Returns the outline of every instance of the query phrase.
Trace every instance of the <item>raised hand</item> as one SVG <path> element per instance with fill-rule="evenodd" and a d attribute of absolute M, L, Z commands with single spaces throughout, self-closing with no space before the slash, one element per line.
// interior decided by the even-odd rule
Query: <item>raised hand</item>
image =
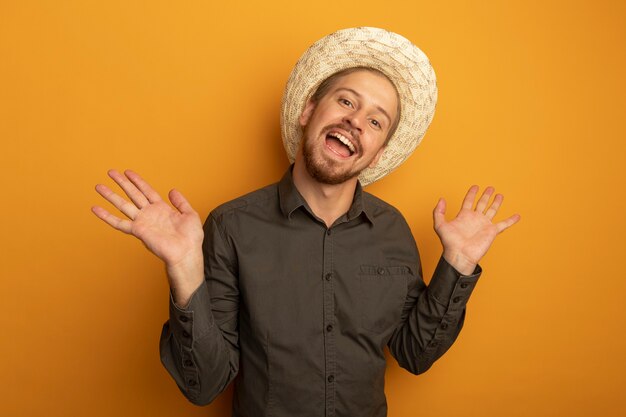
<path fill-rule="evenodd" d="M 466 195 L 461 208 L 456 218 L 449 222 L 445 220 L 446 203 L 443 198 L 439 200 L 433 212 L 434 228 L 442 243 L 444 250 L 443 255 L 447 262 L 464 275 L 468 275 L 472 273 L 475 267 L 486 253 L 497 235 L 519 221 L 522 217 L 518 214 L 514 214 L 506 219 L 494 224 L 492 220 L 495 216 L 504 198 L 502 194 L 496 194 L 492 203 L 488 208 L 489 199 L 495 190 L 491 185 L 485 189 L 474 210 L 473 206 L 479 187 L 473 184 Z"/>
<path fill-rule="evenodd" d="M 91 208 L 94 214 L 115 229 L 134 236 L 141 240 L 148 249 L 165 262 L 172 289 L 182 289 L 182 297 L 176 301 L 184 304 L 185 299 L 199 284 L 203 278 L 202 246 L 203 234 L 202 224 L 199 216 L 180 192 L 171 189 L 168 196 L 174 208 L 164 201 L 154 189 L 135 172 L 126 169 L 123 175 L 115 170 L 111 170 L 107 173 L 118 184 L 131 201 L 120 196 L 103 184 L 96 185 L 96 191 L 125 215 L 127 219 L 117 217 L 98 205 Z"/>

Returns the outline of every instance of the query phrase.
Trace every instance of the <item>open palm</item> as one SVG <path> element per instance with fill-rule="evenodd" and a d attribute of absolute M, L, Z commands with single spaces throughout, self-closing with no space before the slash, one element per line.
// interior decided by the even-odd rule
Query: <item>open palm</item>
<path fill-rule="evenodd" d="M 433 212 L 434 222 L 434 228 L 440 239 L 444 248 L 444 253 L 453 254 L 455 258 L 464 260 L 467 265 L 476 265 L 486 253 L 497 235 L 520 220 L 520 214 L 515 214 L 506 219 L 494 224 L 492 220 L 495 216 L 504 198 L 500 193 L 496 195 L 491 205 L 488 207 L 489 200 L 494 191 L 494 187 L 486 187 L 474 210 L 473 206 L 479 187 L 473 184 L 466 195 L 461 208 L 456 217 L 449 222 L 445 220 L 446 203 L 444 199 L 440 199 Z"/>
<path fill-rule="evenodd" d="M 108 174 L 124 191 L 131 201 L 126 200 L 101 183 L 96 186 L 96 191 L 125 215 L 129 219 L 124 219 L 114 216 L 102 207 L 95 206 L 91 209 L 98 217 L 114 228 L 128 234 L 133 235 L 142 241 L 147 248 L 168 265 L 175 265 L 191 254 L 197 252 L 201 247 L 203 236 L 202 224 L 200 218 L 180 192 L 172 189 L 168 196 L 175 209 L 162 199 L 156 191 L 135 172 L 128 170 L 123 175 L 114 170 L 110 170 Z"/>

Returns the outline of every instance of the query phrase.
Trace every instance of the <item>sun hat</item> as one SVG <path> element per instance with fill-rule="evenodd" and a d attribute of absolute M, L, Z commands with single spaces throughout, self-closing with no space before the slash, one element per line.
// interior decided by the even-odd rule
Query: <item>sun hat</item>
<path fill-rule="evenodd" d="M 362 66 L 377 69 L 386 75 L 396 87 L 401 100 L 401 116 L 396 130 L 375 167 L 363 169 L 359 177 L 361 184 L 365 186 L 385 176 L 404 162 L 421 141 L 433 118 L 437 97 L 437 90 L 435 73 L 426 55 L 417 47 L 401 35 L 383 29 L 371 27 L 357 27 L 337 31 L 326 36 L 316 42 L 307 49 L 297 62 L 287 82 L 281 105 L 281 131 L 283 143 L 290 162 L 294 161 L 302 135 L 302 131 L 298 120 L 308 99 L 312 96 L 321 82 L 336 72 L 349 68 Z"/>

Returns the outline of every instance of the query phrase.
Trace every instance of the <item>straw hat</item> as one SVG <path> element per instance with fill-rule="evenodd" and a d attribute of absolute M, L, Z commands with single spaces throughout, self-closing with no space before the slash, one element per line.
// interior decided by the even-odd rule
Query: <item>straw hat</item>
<path fill-rule="evenodd" d="M 426 55 L 408 40 L 400 35 L 382 29 L 370 27 L 356 27 L 337 31 L 322 38 L 309 47 L 297 62 L 288 80 L 282 100 L 281 121 L 281 131 L 284 146 L 290 162 L 294 161 L 302 134 L 298 120 L 308 99 L 315 91 L 320 83 L 333 74 L 347 68 L 362 66 L 374 68 L 384 73 L 395 85 L 401 100 L 401 116 L 397 129 L 388 144 L 377 165 L 373 168 L 366 168 L 358 178 L 363 186 L 382 178 L 402 164 L 419 144 L 433 118 L 437 97 L 436 75 Z"/>

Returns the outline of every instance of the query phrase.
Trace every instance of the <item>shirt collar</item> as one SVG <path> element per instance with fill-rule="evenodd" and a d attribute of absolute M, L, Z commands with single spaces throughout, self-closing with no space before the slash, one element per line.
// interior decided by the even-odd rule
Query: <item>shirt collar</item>
<path fill-rule="evenodd" d="M 293 165 L 292 163 L 283 176 L 278 185 L 279 199 L 280 207 L 282 212 L 285 217 L 290 218 L 292 213 L 298 208 L 303 207 L 313 214 L 305 200 L 295 186 L 292 175 Z M 353 220 L 363 213 L 364 217 L 373 225 L 373 217 L 371 212 L 371 208 L 364 200 L 364 193 L 361 185 L 358 180 L 352 204 L 347 213 L 347 221 Z"/>

